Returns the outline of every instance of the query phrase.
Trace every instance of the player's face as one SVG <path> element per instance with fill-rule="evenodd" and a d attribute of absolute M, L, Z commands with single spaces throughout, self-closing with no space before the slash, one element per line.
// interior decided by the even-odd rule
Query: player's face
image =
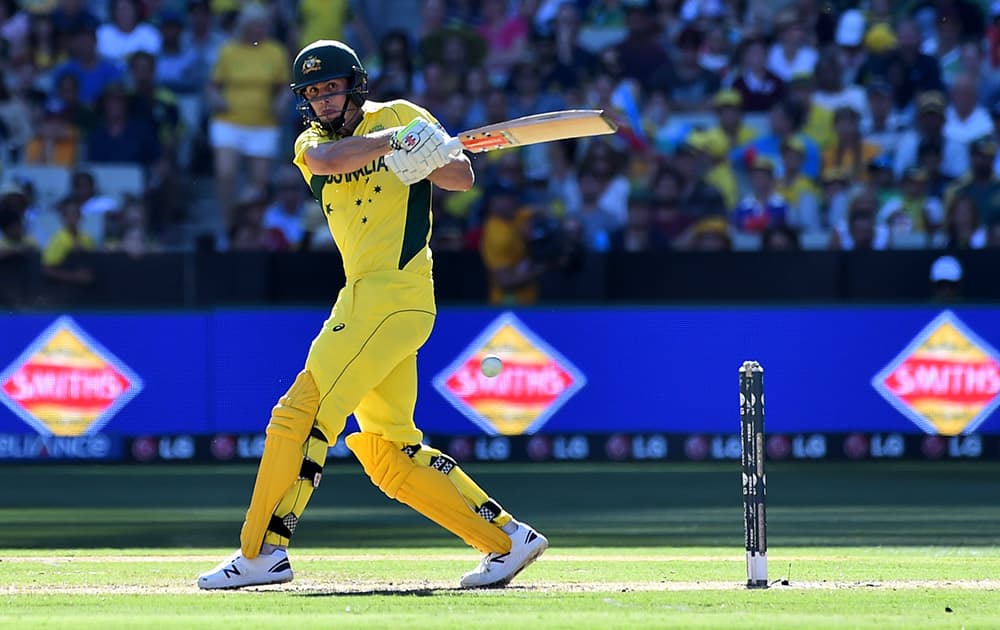
<path fill-rule="evenodd" d="M 321 121 L 326 122 L 335 118 L 340 114 L 347 99 L 348 80 L 344 78 L 335 78 L 328 81 L 311 85 L 305 88 L 303 93 L 316 115 Z M 348 109 L 347 115 L 349 119 L 349 114 L 356 107 L 352 105 Z"/>

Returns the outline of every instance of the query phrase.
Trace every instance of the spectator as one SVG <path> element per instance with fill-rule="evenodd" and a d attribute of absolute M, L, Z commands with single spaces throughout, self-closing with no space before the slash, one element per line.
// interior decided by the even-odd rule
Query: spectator
<path fill-rule="evenodd" d="M 853 178 L 860 180 L 867 179 L 866 166 L 881 153 L 880 147 L 864 139 L 861 133 L 860 122 L 860 113 L 849 106 L 841 106 L 834 112 L 835 144 L 825 151 L 823 157 L 824 167 L 842 167 L 850 170 Z"/>
<path fill-rule="evenodd" d="M 940 199 L 944 199 L 946 190 L 953 180 L 942 172 L 942 159 L 940 142 L 926 141 L 920 144 L 918 151 L 916 165 L 927 173 L 928 177 L 929 194 Z"/>
<path fill-rule="evenodd" d="M 682 177 L 679 172 L 668 166 L 662 166 L 652 179 L 652 229 L 658 233 L 660 237 L 670 242 L 684 234 L 699 219 L 692 213 L 687 211 L 681 204 Z"/>
<path fill-rule="evenodd" d="M 625 165 L 625 156 L 613 148 L 608 142 L 597 140 L 589 145 L 581 158 L 582 170 L 589 170 L 596 178 L 599 185 L 599 195 L 597 203 L 605 213 L 611 216 L 614 222 L 614 227 L 618 227 L 624 224 L 627 211 L 627 201 L 630 187 L 629 180 L 622 171 Z"/>
<path fill-rule="evenodd" d="M 87 30 L 93 32 L 100 26 L 101 22 L 89 9 L 87 0 L 59 0 L 58 6 L 52 11 L 52 23 L 59 38 L 67 38 L 82 30 Z M 61 47 L 65 47 L 65 41 Z"/>
<path fill-rule="evenodd" d="M 940 69 L 942 82 L 950 87 L 961 71 L 961 42 L 963 26 L 958 12 L 952 7 L 938 7 L 935 25 L 935 35 L 923 41 L 921 52 L 935 58 Z"/>
<path fill-rule="evenodd" d="M 34 136 L 34 127 L 28 102 L 23 96 L 11 92 L 6 84 L 4 75 L 0 72 L 0 129 L 4 147 L 0 161 L 4 161 L 19 158 L 27 143 Z"/>
<path fill-rule="evenodd" d="M 610 240 L 610 250 L 617 252 L 631 252 L 664 251 L 669 248 L 669 241 L 657 230 L 653 226 L 653 217 L 652 196 L 646 191 L 637 191 L 630 195 L 629 200 L 627 217 L 625 225 L 613 231 Z"/>
<path fill-rule="evenodd" d="M 725 207 L 730 208 L 736 204 L 739 195 L 736 177 L 728 158 L 728 143 L 725 138 L 719 135 L 700 131 L 690 133 L 686 142 L 701 153 L 701 157 L 708 165 L 703 179 L 718 191 L 722 196 Z"/>
<path fill-rule="evenodd" d="M 965 170 L 956 170 L 955 166 L 968 165 L 967 149 L 960 141 L 947 138 L 944 134 L 946 100 L 944 94 L 938 91 L 931 91 L 919 95 L 916 99 L 916 113 L 915 127 L 902 132 L 898 142 L 894 162 L 894 170 L 898 178 L 906 168 L 915 165 L 920 144 L 933 143 L 942 148 L 942 172 L 951 177 L 957 177 L 964 174 Z"/>
<path fill-rule="evenodd" d="M 886 230 L 876 224 L 877 200 L 873 191 L 863 190 L 855 196 L 850 205 L 846 222 L 836 227 L 831 233 L 830 248 L 840 250 L 881 250 L 886 249 L 888 240 Z"/>
<path fill-rule="evenodd" d="M 994 128 L 992 119 L 987 110 L 978 104 L 978 86 L 971 77 L 964 75 L 955 78 L 950 91 L 951 101 L 945 113 L 945 123 L 942 133 L 945 139 L 963 147 L 962 151 L 956 151 L 956 163 L 945 163 L 946 173 L 956 178 L 967 171 L 969 166 L 967 148 L 973 140 L 994 133 Z"/>
<path fill-rule="evenodd" d="M 624 221 L 600 203 L 604 184 L 603 177 L 591 167 L 585 167 L 581 172 L 579 178 L 579 186 L 581 197 L 580 210 L 575 215 L 582 225 L 585 248 L 590 251 L 603 253 L 609 251 L 611 244 L 611 233 L 623 226 L 627 218 L 627 206 Z"/>
<path fill-rule="evenodd" d="M 156 130 L 164 155 L 172 162 L 176 160 L 181 131 L 180 115 L 176 95 L 168 88 L 156 84 L 157 58 L 148 53 L 140 51 L 129 57 L 128 62 L 129 75 L 131 82 L 131 93 L 129 99 L 130 115 L 145 122 Z"/>
<path fill-rule="evenodd" d="M 78 160 L 78 150 L 80 142 L 80 133 L 57 106 L 50 104 L 45 109 L 35 135 L 28 142 L 24 152 L 24 163 L 31 164 L 59 166 L 70 168 L 75 166 Z"/>
<path fill-rule="evenodd" d="M 68 34 L 68 59 L 53 70 L 53 82 L 58 86 L 63 75 L 70 74 L 76 78 L 79 89 L 79 98 L 84 105 L 92 106 L 110 84 L 121 81 L 124 76 L 121 67 L 112 61 L 99 55 L 97 48 L 97 36 L 92 28 L 80 27 Z"/>
<path fill-rule="evenodd" d="M 250 184 L 263 191 L 269 183 L 272 163 L 278 152 L 279 133 L 276 112 L 285 110 L 289 102 L 287 54 L 280 44 L 267 36 L 270 13 L 260 5 L 249 4 L 241 10 L 234 30 L 235 36 L 221 50 L 212 74 L 212 84 L 209 100 L 213 115 L 210 128 L 210 139 L 214 152 L 217 202 L 222 209 L 227 225 L 233 220 L 233 196 L 239 177 L 241 159 L 246 158 L 249 164 Z"/>
<path fill-rule="evenodd" d="M 551 39 L 543 38 L 537 42 L 536 48 L 540 48 L 540 56 L 551 47 L 552 64 L 543 77 L 543 83 L 546 88 L 559 92 L 583 85 L 594 72 L 597 66 L 597 58 L 580 44 L 580 8 L 573 2 L 560 2 L 554 19 Z"/>
<path fill-rule="evenodd" d="M 229 251 L 280 251 L 289 249 L 289 244 L 280 230 L 268 230 L 264 225 L 263 219 L 268 200 L 266 195 L 263 191 L 253 188 L 247 188 L 241 195 L 233 209 L 233 221 L 229 230 L 228 247 Z"/>
<path fill-rule="evenodd" d="M 821 203 L 820 214 L 823 228 L 834 228 L 838 226 L 847 224 L 851 192 L 851 184 L 850 175 L 845 169 L 839 168 L 824 169 L 821 181 Z"/>
<path fill-rule="evenodd" d="M 29 33 L 29 17 L 20 7 L 17 0 L 1 0 L 0 5 L 0 37 L 6 44 L 10 56 L 20 56 L 27 47 Z"/>
<path fill-rule="evenodd" d="M 933 260 L 929 273 L 931 300 L 937 302 L 953 302 L 962 298 L 962 287 L 963 271 L 961 263 L 954 256 L 946 255 Z"/>
<path fill-rule="evenodd" d="M 805 111 L 800 103 L 786 101 L 775 104 L 771 109 L 769 119 L 771 131 L 732 151 L 730 158 L 738 165 L 742 164 L 747 165 L 753 162 L 754 158 L 759 155 L 768 158 L 775 164 L 776 172 L 780 177 L 783 173 L 780 150 L 783 143 L 793 137 L 799 138 L 805 148 L 805 155 L 802 167 L 803 174 L 812 179 L 818 178 L 821 167 L 821 156 L 819 148 L 815 141 L 801 132 L 801 128 L 804 121 Z"/>
<path fill-rule="evenodd" d="M 376 71 L 372 71 L 371 79 L 374 84 L 373 91 L 381 95 L 386 100 L 409 97 L 414 91 L 414 54 L 411 48 L 410 42 L 405 31 L 397 30 L 388 32 L 383 38 L 379 47 L 379 65 Z M 482 72 L 481 68 L 470 68 L 469 72 L 477 71 L 481 76 Z"/>
<path fill-rule="evenodd" d="M 104 250 L 112 252 L 123 252 L 135 258 L 160 250 L 158 246 L 147 231 L 147 215 L 146 208 L 141 199 L 130 195 L 125 200 L 120 211 L 108 215 L 109 220 L 106 224 L 106 230 L 104 238 Z"/>
<path fill-rule="evenodd" d="M 980 219 L 980 214 L 974 199 L 966 196 L 958 196 L 951 199 L 945 217 L 946 225 L 945 234 L 947 239 L 945 245 L 950 250 L 983 249 L 987 243 L 987 231 Z"/>
<path fill-rule="evenodd" d="M 767 51 L 765 42 L 761 39 L 754 38 L 743 42 L 742 47 L 739 53 L 740 63 L 739 73 L 732 82 L 732 88 L 741 94 L 744 112 L 761 112 L 770 110 L 784 98 L 784 85 L 781 79 L 766 67 Z"/>
<path fill-rule="evenodd" d="M 141 14 L 139 0 L 110 0 L 111 21 L 98 27 L 97 32 L 97 49 L 100 55 L 123 64 L 133 54 L 140 51 L 155 55 L 159 54 L 161 47 L 161 35 L 154 26 L 140 20 Z"/>
<path fill-rule="evenodd" d="M 197 94 L 203 89 L 204 84 L 199 82 L 199 76 L 206 71 L 198 66 L 199 60 L 197 53 L 194 49 L 185 47 L 183 41 L 184 15 L 179 11 L 168 9 L 161 12 L 159 19 L 159 25 L 161 41 L 161 49 L 155 63 L 156 71 L 155 81 L 157 85 L 179 94 Z"/>
<path fill-rule="evenodd" d="M 13 199 L 13 197 L 24 197 L 24 190 L 13 181 L 9 181 L 0 188 L 0 260 L 10 256 L 20 255 L 29 252 L 36 252 L 40 249 L 37 242 L 26 230 L 24 211 L 24 204 Z"/>
<path fill-rule="evenodd" d="M 517 189 L 505 184 L 496 184 L 488 190 L 485 197 L 486 215 L 482 235 L 481 254 L 489 279 L 489 303 L 496 305 L 526 305 L 535 303 L 538 298 L 538 280 L 544 269 L 530 259 L 526 234 L 531 213 L 521 208 Z"/>
<path fill-rule="evenodd" d="M 813 180 L 802 174 L 801 170 L 805 155 L 805 147 L 800 138 L 792 137 L 782 144 L 781 154 L 784 170 L 777 183 L 776 192 L 787 202 L 789 211 L 788 223 L 806 230 L 819 230 L 821 226 L 820 205 L 820 192 Z"/>
<path fill-rule="evenodd" d="M 725 201 L 720 191 L 707 182 L 705 178 L 710 166 L 707 156 L 696 145 L 686 142 L 678 147 L 674 157 L 673 164 L 680 179 L 680 188 L 678 192 L 678 203 L 684 214 L 689 215 L 692 221 L 715 215 L 724 217 L 726 213 Z"/>
<path fill-rule="evenodd" d="M 132 116 L 129 111 L 129 97 L 124 87 L 120 85 L 111 85 L 106 90 L 98 107 L 99 122 L 87 137 L 86 146 L 87 160 L 96 163 L 131 163 L 140 165 L 146 168 L 152 168 L 161 157 L 161 145 L 155 128 L 148 119 Z"/>
<path fill-rule="evenodd" d="M 45 75 L 62 59 L 65 53 L 65 48 L 61 34 L 57 32 L 52 15 L 48 13 L 30 13 L 29 18 L 28 49 L 27 53 L 30 58 L 30 63 L 38 74 Z"/>
<path fill-rule="evenodd" d="M 530 3 L 517 3 L 518 11 L 512 14 L 508 13 L 506 0 L 483 0 L 480 6 L 481 22 L 476 30 L 488 46 L 484 65 L 490 75 L 505 75 L 514 64 L 527 58 L 528 52 L 527 46 L 530 29 L 530 9 L 526 16 L 522 7 L 531 7 Z"/>
<path fill-rule="evenodd" d="M 872 55 L 860 71 L 860 82 L 864 83 L 874 76 L 886 77 L 894 87 L 894 103 L 897 110 L 906 110 L 912 103 L 915 95 L 925 92 L 942 90 L 944 86 L 940 76 L 940 68 L 935 58 L 920 52 L 921 36 L 917 23 L 911 20 L 904 20 L 897 28 L 896 48 L 890 52 Z M 869 39 L 877 33 L 872 30 L 868 34 Z"/>
<path fill-rule="evenodd" d="M 826 107 L 817 103 L 814 97 L 816 93 L 814 76 L 805 74 L 800 74 L 793 77 L 790 82 L 786 84 L 786 101 L 799 107 L 805 112 L 804 118 L 800 131 L 814 142 L 821 150 L 827 149 L 835 143 L 835 132 L 833 118 L 834 112 Z"/>
<path fill-rule="evenodd" d="M 275 178 L 275 198 L 265 211 L 262 224 L 266 230 L 280 232 L 280 241 L 288 244 L 288 249 L 297 249 L 305 247 L 305 221 L 308 205 L 305 186 L 300 173 L 293 165 L 280 168 Z"/>
<path fill-rule="evenodd" d="M 704 34 L 704 38 L 698 56 L 698 63 L 701 68 L 713 74 L 721 81 L 728 72 L 732 57 L 732 52 L 725 28 L 721 24 L 715 23 L 708 27 Z"/>
<path fill-rule="evenodd" d="M 211 81 L 211 72 L 217 63 L 219 52 L 226 41 L 226 36 L 221 30 L 217 28 L 209 0 L 190 0 L 188 4 L 187 27 L 182 36 L 182 48 L 193 53 L 195 58 L 194 73 L 191 78 L 196 87 L 197 92 L 207 89 Z"/>
<path fill-rule="evenodd" d="M 944 211 L 940 200 L 927 195 L 927 174 L 919 168 L 911 168 L 904 172 L 899 193 L 893 196 L 883 204 L 877 216 L 877 223 L 887 226 L 891 239 L 901 235 L 919 235 L 925 237 L 929 244 L 929 238 L 944 222 Z"/>
<path fill-rule="evenodd" d="M 735 228 L 742 232 L 761 234 L 769 226 L 786 224 L 789 216 L 789 208 L 784 198 L 776 192 L 774 164 L 765 157 L 759 155 L 751 166 L 749 192 L 732 211 L 732 222 Z"/>
<path fill-rule="evenodd" d="M 797 251 L 801 249 L 799 234 L 795 229 L 788 225 L 780 224 L 768 226 L 761 235 L 761 249 L 764 251 Z"/>
<path fill-rule="evenodd" d="M 91 252 L 97 249 L 93 239 L 79 230 L 81 215 L 79 205 L 74 201 L 68 198 L 59 203 L 59 209 L 62 220 L 61 227 L 46 245 L 42 253 L 43 273 L 47 278 L 63 284 L 82 286 L 93 282 L 94 276 L 90 268 L 70 259 L 71 255 L 80 252 Z"/>
<path fill-rule="evenodd" d="M 708 252 L 732 251 L 732 240 L 726 220 L 722 217 L 711 216 L 701 219 L 692 227 L 690 241 L 685 247 L 693 251 Z"/>
<path fill-rule="evenodd" d="M 990 137 L 984 137 L 970 144 L 970 157 L 971 167 L 970 171 L 953 182 L 945 194 L 945 204 L 950 206 L 952 198 L 964 196 L 972 198 L 982 214 L 981 219 L 988 225 L 1000 219 L 1000 181 L 993 169 L 993 162 L 997 153 L 997 143 Z"/>
<path fill-rule="evenodd" d="M 808 44 L 806 32 L 800 20 L 798 13 L 793 9 L 788 9 L 780 12 L 775 21 L 775 28 L 777 36 L 777 41 L 771 48 L 768 55 L 767 68 L 776 76 L 784 82 L 790 81 L 792 77 L 798 74 L 813 74 L 818 55 L 815 49 Z"/>
<path fill-rule="evenodd" d="M 532 62 L 518 63 L 511 69 L 507 89 L 509 95 L 508 105 L 511 116 L 516 117 L 561 109 L 564 105 L 561 97 L 557 94 L 542 91 L 542 83 L 538 68 Z"/>
<path fill-rule="evenodd" d="M 736 147 L 745 145 L 756 137 L 756 130 L 744 122 L 742 97 L 739 92 L 733 89 L 726 89 L 716 92 L 711 101 L 718 125 L 710 128 L 704 132 L 704 136 L 723 141 L 727 154 Z"/>
<path fill-rule="evenodd" d="M 546 154 L 548 159 L 549 171 L 546 179 L 548 196 L 556 207 L 558 213 L 562 215 L 578 213 L 581 204 L 580 193 L 573 156 L 578 145 L 574 140 L 560 142 L 548 143 Z"/>
<path fill-rule="evenodd" d="M 874 78 L 868 83 L 866 93 L 867 113 L 862 116 L 861 123 L 861 134 L 869 141 L 878 146 L 882 154 L 895 155 L 905 124 L 903 118 L 893 109 L 892 88 L 888 82 L 880 78 Z"/>
<path fill-rule="evenodd" d="M 659 27 L 652 14 L 645 6 L 629 3 L 625 8 L 625 20 L 627 31 L 625 39 L 614 47 L 619 59 L 625 77 L 633 79 L 640 85 L 647 85 L 654 72 L 670 62 L 666 49 L 661 43 Z"/>
<path fill-rule="evenodd" d="M 681 31 L 676 42 L 673 59 L 651 75 L 648 86 L 653 89 L 663 90 L 667 95 L 672 108 L 678 111 L 699 111 L 707 107 L 713 94 L 718 91 L 721 83 L 719 75 L 702 67 L 699 62 L 699 56 L 703 40 L 702 34 L 696 29 L 689 27 Z"/>
<path fill-rule="evenodd" d="M 857 83 L 859 72 L 867 56 L 863 45 L 866 28 L 866 20 L 863 12 L 858 9 L 850 9 L 841 13 L 838 21 L 834 40 L 836 45 L 835 53 L 839 62 L 841 71 L 841 81 L 843 85 L 852 85 Z"/>
<path fill-rule="evenodd" d="M 868 106 L 866 94 L 863 88 L 854 84 L 844 84 L 842 80 L 843 71 L 840 60 L 835 51 L 828 51 L 819 56 L 815 68 L 816 91 L 812 94 L 812 102 L 817 105 L 829 111 L 833 112 L 842 107 L 848 107 L 860 113 L 863 117 L 868 114 Z"/>
<path fill-rule="evenodd" d="M 862 183 L 869 189 L 875 192 L 880 207 L 890 199 L 898 194 L 898 184 L 891 167 L 891 163 L 887 156 L 880 154 L 867 163 L 867 178 Z"/>

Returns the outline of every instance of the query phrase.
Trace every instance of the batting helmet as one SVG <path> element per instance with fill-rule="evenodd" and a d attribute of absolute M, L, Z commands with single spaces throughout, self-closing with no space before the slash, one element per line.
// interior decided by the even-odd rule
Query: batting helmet
<path fill-rule="evenodd" d="M 348 94 L 348 101 L 359 107 L 365 102 L 368 91 L 368 75 L 354 50 L 339 41 L 331 40 L 318 40 L 308 45 L 299 52 L 294 61 L 292 70 L 293 81 L 289 86 L 298 98 L 297 109 L 307 121 L 322 124 L 334 131 L 344 123 L 344 112 L 334 121 L 327 123 L 319 120 L 304 93 L 304 89 L 308 86 L 338 78 L 348 78 L 348 87 L 343 93 Z"/>

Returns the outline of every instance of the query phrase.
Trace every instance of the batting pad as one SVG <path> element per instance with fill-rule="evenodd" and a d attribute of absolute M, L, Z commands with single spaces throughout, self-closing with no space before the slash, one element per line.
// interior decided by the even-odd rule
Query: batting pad
<path fill-rule="evenodd" d="M 464 540 L 468 544 L 483 553 L 508 553 L 511 548 L 511 539 L 499 527 L 484 520 L 466 500 L 458 489 L 442 471 L 415 462 L 399 446 L 372 433 L 360 432 L 345 437 L 345 443 L 358 459 L 374 484 L 388 496 L 402 502 Z"/>
<path fill-rule="evenodd" d="M 271 418 L 266 430 L 265 444 L 254 487 L 252 498 L 241 533 L 241 548 L 244 556 L 249 559 L 257 558 L 267 529 L 278 504 L 295 483 L 303 466 L 303 446 L 309 438 L 319 404 L 319 392 L 310 373 L 304 369 L 297 376 L 290 388 L 273 409 Z"/>

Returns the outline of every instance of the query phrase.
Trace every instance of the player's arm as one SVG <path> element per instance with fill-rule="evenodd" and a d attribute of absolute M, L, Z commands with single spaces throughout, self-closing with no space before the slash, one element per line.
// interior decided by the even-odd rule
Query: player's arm
<path fill-rule="evenodd" d="M 362 168 L 381 157 L 388 154 L 392 149 L 390 140 L 399 127 L 395 127 L 360 136 L 349 136 L 334 142 L 324 142 L 306 150 L 303 157 L 306 165 L 314 175 L 324 175 L 350 173 Z"/>
<path fill-rule="evenodd" d="M 467 191 L 474 185 L 475 177 L 470 160 L 465 154 L 460 152 L 452 157 L 448 163 L 432 172 L 428 178 L 433 184 L 445 190 L 454 191 Z"/>

